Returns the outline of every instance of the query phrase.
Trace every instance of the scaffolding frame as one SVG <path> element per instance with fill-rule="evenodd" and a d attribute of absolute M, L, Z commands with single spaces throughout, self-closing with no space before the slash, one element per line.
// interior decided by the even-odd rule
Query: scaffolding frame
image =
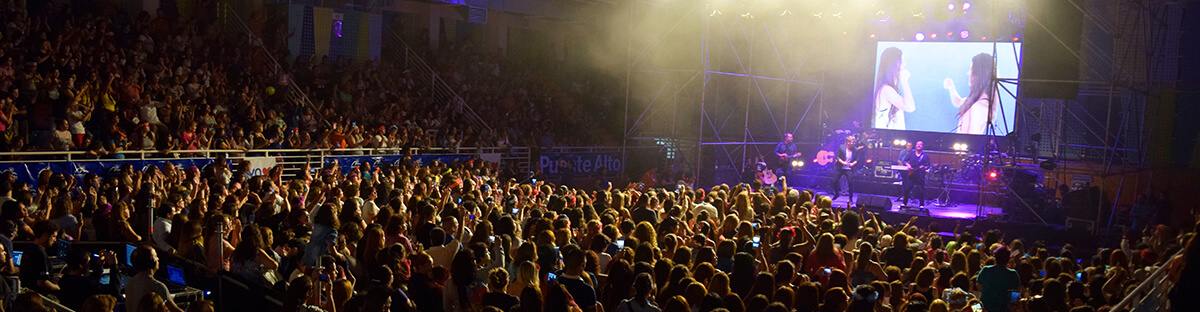
<path fill-rule="evenodd" d="M 823 99 L 826 83 L 823 62 L 811 62 L 810 57 L 820 58 L 826 50 L 815 46 L 806 50 L 800 63 L 788 64 L 775 42 L 772 22 L 781 25 L 788 16 L 758 16 L 715 10 L 709 5 L 722 0 L 687 2 L 660 2 L 640 0 L 629 6 L 625 120 L 623 146 L 638 138 L 662 136 L 680 140 L 694 138 L 694 176 L 701 176 L 702 167 L 705 147 L 712 147 L 716 165 L 739 169 L 751 152 L 777 143 L 751 130 L 751 113 L 754 106 L 765 105 L 777 134 L 797 131 L 815 112 L 818 126 L 822 124 L 826 109 Z M 1161 65 L 1168 23 L 1164 16 L 1168 5 L 1157 0 L 1121 0 L 1113 2 L 1081 0 L 1065 0 L 1082 13 L 1085 31 L 1075 57 L 1080 61 L 1082 78 L 1074 80 L 1043 80 L 993 77 L 994 91 L 1013 93 L 1018 121 L 1029 116 L 1041 125 L 1040 133 L 1047 135 L 1053 144 L 1053 157 L 1072 155 L 1081 162 L 1058 161 L 1056 170 L 1046 170 L 1056 182 L 1066 175 L 1080 174 L 1098 177 L 1102 199 L 1113 199 L 1107 223 L 1104 219 L 1105 200 L 1098 201 L 1094 230 L 1111 228 L 1117 207 L 1131 191 L 1124 180 L 1127 173 L 1145 171 L 1154 127 L 1146 124 L 1147 101 L 1159 97 L 1154 91 L 1156 71 L 1169 70 Z M 635 13 L 644 8 L 676 9 L 681 5 L 685 11 L 659 38 L 681 30 L 678 25 L 699 19 L 701 33 L 698 50 L 700 64 L 694 68 L 650 68 L 639 66 L 643 56 L 656 47 L 655 42 L 636 49 L 631 35 L 639 25 L 635 21 Z M 1107 97 L 1103 117 L 1085 110 L 1068 109 L 1068 105 L 1081 99 L 1058 101 L 1041 100 L 1038 108 L 1012 89 L 1019 83 L 1081 83 L 1081 95 L 1102 95 Z M 641 108 L 631 104 L 633 76 L 646 74 L 673 75 L 677 78 L 664 78 L 649 103 Z M 1070 117 L 1085 130 L 1084 136 L 1103 145 L 1075 144 L 1065 137 L 1067 118 L 1046 122 L 1033 110 L 1056 109 L 1056 116 Z M 723 112 L 720 107 L 726 104 L 715 89 L 720 79 L 739 79 L 745 83 L 735 109 Z M 738 70 L 725 70 L 709 50 L 718 44 L 729 44 Z M 699 105 L 698 121 L 689 128 L 679 115 L 681 105 Z M 990 0 L 994 8 L 1015 4 L 1020 12 L 1030 0 Z M 1105 196 L 1105 178 L 1120 177 L 1115 196 Z M 772 101 L 766 94 L 785 87 L 782 106 L 772 106 Z M 767 63 L 780 67 L 785 75 L 764 74 L 756 71 Z M 1025 27 L 1045 27 L 1036 17 L 1020 14 Z M 671 122 L 658 122 L 654 115 L 670 106 Z M 816 89 L 810 93 L 794 94 L 793 85 L 809 85 Z M 756 50 L 774 51 L 776 58 L 756 59 Z M 1088 35 L 1089 28 L 1106 38 L 1122 38 L 1106 43 Z M 1098 161 L 1087 161 L 1084 150 L 1100 150 Z M 992 23 L 992 42 L 999 43 L 998 27 Z M 1059 44 L 1067 45 L 1054 29 L 1049 31 Z M 797 77 L 804 70 L 818 67 L 807 77 Z M 783 86 L 764 86 L 763 81 L 782 82 Z M 777 108 L 783 108 L 783 123 L 778 122 Z M 984 146 L 996 136 L 982 135 Z M 1088 121 L 1098 123 L 1103 120 L 1102 127 L 1088 127 Z M 793 111 L 803 111 L 799 118 L 790 118 Z M 993 14 L 1009 14 L 1011 10 L 997 10 Z M 1137 181 L 1133 184 L 1149 187 L 1149 182 Z M 1038 153 L 1031 156 L 1039 160 L 1046 157 Z M 795 52 L 794 47 L 781 47 Z"/>
<path fill-rule="evenodd" d="M 1081 80 L 1042 80 L 992 76 L 993 92 L 1002 91 L 1016 99 L 1017 116 L 1033 115 L 1031 106 L 1012 89 L 1021 83 L 1080 83 L 1080 96 L 1073 100 L 1063 100 L 1057 108 L 1061 117 L 1063 112 L 1070 112 L 1077 122 L 1085 127 L 1089 136 L 1103 142 L 1100 163 L 1080 161 L 1078 166 L 1058 166 L 1056 161 L 1054 170 L 1046 170 L 1056 181 L 1062 176 L 1073 174 L 1088 175 L 1101 178 L 1098 184 L 1101 200 L 1097 201 L 1096 214 L 1092 229 L 1094 234 L 1099 234 L 1102 223 L 1106 231 L 1111 229 L 1125 189 L 1125 174 L 1147 170 L 1146 162 L 1153 131 L 1145 129 L 1146 99 L 1159 96 L 1151 92 L 1155 69 L 1162 69 L 1155 63 L 1166 41 L 1161 38 L 1167 31 L 1167 23 L 1162 15 L 1167 11 L 1152 0 L 1123 0 L 1112 2 L 1116 7 L 1107 16 L 1094 6 L 1089 6 L 1082 0 L 1065 0 L 1082 13 L 1085 27 L 1091 26 L 1112 40 L 1111 51 L 1114 57 L 1109 57 L 1100 43 L 1084 33 L 1078 48 L 1071 47 L 1054 29 L 1047 29 L 1037 15 L 1027 14 L 1024 27 L 1040 27 L 1048 32 L 1055 42 L 1066 47 L 1080 63 Z M 1085 118 L 1095 121 L 1100 120 L 1087 110 L 1082 110 L 1083 115 L 1067 109 L 1066 105 L 1072 101 L 1079 102 L 1079 97 L 1089 92 L 1093 95 L 1098 91 L 1107 98 L 1104 127 L 1101 133 L 1087 126 Z M 1035 118 L 1043 129 L 1055 129 L 1039 133 L 1048 133 L 1055 144 L 1051 159 L 1055 159 L 1067 153 L 1079 160 L 1087 159 L 1081 148 L 1095 148 L 1100 146 L 1081 146 L 1070 144 L 1064 134 L 1063 119 L 1055 126 L 1046 124 L 1041 118 Z M 1105 178 L 1120 177 L 1108 216 L 1105 222 Z M 1126 127 L 1133 121 L 1143 129 L 1137 129 L 1136 146 L 1131 148 L 1121 142 L 1127 134 Z M 984 147 L 995 138 L 995 125 L 989 117 L 988 130 L 982 141 Z M 1114 105 L 1124 106 L 1117 132 L 1113 132 Z M 1021 196 L 1014 196 L 1045 225 L 1045 220 Z M 1000 42 L 996 25 L 992 25 L 993 51 Z M 985 179 L 981 178 L 979 209 L 982 210 Z M 985 173 L 992 169 L 989 153 L 985 153 Z M 1136 160 L 1119 152 L 1131 150 L 1137 154 Z M 1103 80 L 1089 80 L 1088 76 L 1106 78 Z M 1108 65 L 1107 78 L 1101 70 Z M 997 104 L 998 99 L 990 98 L 992 106 Z M 1007 190 L 1011 195 L 1014 191 L 1008 186 Z M 1123 97 L 1119 104 L 1115 97 Z M 993 5 L 1002 0 L 992 0 Z M 1007 13 L 996 10 L 994 14 Z M 1040 151 L 1034 157 L 1040 159 Z M 1135 72 L 1139 66 L 1142 72 Z M 1147 50 L 1138 51 L 1139 47 Z"/>

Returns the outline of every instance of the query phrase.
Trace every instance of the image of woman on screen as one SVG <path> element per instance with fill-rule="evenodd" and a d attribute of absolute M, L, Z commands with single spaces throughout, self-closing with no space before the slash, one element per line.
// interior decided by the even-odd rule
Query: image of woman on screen
<path fill-rule="evenodd" d="M 994 95 L 991 80 L 994 68 L 992 55 L 986 53 L 982 53 L 973 57 L 971 68 L 968 72 L 968 80 L 970 91 L 966 98 L 960 97 L 952 78 L 946 78 L 943 85 L 950 93 L 952 104 L 959 109 L 957 114 L 958 120 L 958 125 L 954 132 L 964 134 L 984 134 L 988 123 L 990 100 Z"/>
<path fill-rule="evenodd" d="M 913 96 L 908 83 L 911 73 L 905 69 L 901 50 L 895 47 L 891 47 L 884 50 L 880 57 L 876 78 L 874 99 L 874 128 L 901 130 L 907 130 L 903 112 L 912 112 L 916 109 Z"/>

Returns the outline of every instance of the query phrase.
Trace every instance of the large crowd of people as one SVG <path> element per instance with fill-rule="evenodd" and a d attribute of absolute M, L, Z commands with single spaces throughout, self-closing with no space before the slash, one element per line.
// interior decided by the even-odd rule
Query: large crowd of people
<path fill-rule="evenodd" d="M 232 170 L 223 158 L 202 168 L 126 166 L 105 175 L 42 171 L 35 184 L 18 181 L 13 173 L 0 174 L 0 273 L 20 280 L 19 290 L 2 283 L 3 307 L 13 311 L 51 311 L 48 299 L 76 311 L 210 311 L 221 305 L 207 300 L 177 302 L 160 278 L 160 262 L 195 263 L 195 275 L 212 282 L 224 273 L 283 302 L 278 311 L 556 311 L 903 312 L 1108 311 L 1158 268 L 1167 267 L 1171 305 L 1179 310 L 1196 305 L 1198 267 L 1187 264 L 1200 255 L 1195 227 L 1148 225 L 1097 251 L 1046 244 L 974 225 L 950 230 L 918 218 L 888 223 L 876 213 L 831 205 L 831 199 L 807 190 L 743 184 L 698 188 L 679 185 L 667 189 L 608 185 L 592 192 L 509 176 L 482 160 L 448 163 L 361 164 L 350 169 L 333 162 L 285 176 L 281 166 L 255 177 Z M 0 146 L 4 151 L 83 150 L 96 157 L 117 157 L 120 150 L 493 146 L 597 143 L 602 122 L 564 98 L 594 98 L 595 87 L 576 81 L 563 85 L 521 66 L 484 56 L 469 45 L 448 48 L 431 62 L 495 130 L 470 127 L 453 103 L 437 103 L 400 65 L 302 56 L 275 72 L 250 37 L 225 38 L 208 14 L 128 16 L 105 7 L 83 8 L 46 4 L 28 10 L 5 8 L 0 36 Z M 126 261 L 112 250 L 88 250 L 80 243 L 50 255 L 62 242 L 122 242 L 137 246 Z M 315 103 L 310 107 L 287 102 L 285 85 L 293 80 Z M 198 281 L 220 303 L 223 293 Z M 111 283 L 123 272 L 128 282 Z"/>
<path fill-rule="evenodd" d="M 463 96 L 465 103 L 438 101 L 431 91 L 414 82 L 413 71 L 396 62 L 290 55 L 283 44 L 292 33 L 260 32 L 263 38 L 244 35 L 226 36 L 221 25 L 199 8 L 187 17 L 162 11 L 130 15 L 100 3 L 81 8 L 51 3 L 29 8 L 4 10 L 5 24 L 0 35 L 0 151 L 66 150 L 83 151 L 96 158 L 119 158 L 122 150 L 276 149 L 421 147 L 428 148 L 534 146 L 612 142 L 596 125 L 607 124 L 570 103 L 570 98 L 593 98 L 597 91 L 574 80 L 549 84 L 548 73 L 506 61 L 502 76 L 500 56 L 463 48 L 442 48 L 448 53 L 430 53 L 431 62 Z M 311 106 L 287 97 L 292 82 L 311 100 Z M 490 129 L 471 122 L 464 105 L 474 107 Z M 271 58 L 284 62 L 276 71 L 271 64 Z"/>
<path fill-rule="evenodd" d="M 36 186 L 17 181 L 11 173 L 0 176 L 0 257 L 0 272 L 18 275 L 23 287 L 80 311 L 110 311 L 119 293 L 129 311 L 181 310 L 155 276 L 160 259 L 177 259 L 199 264 L 200 276 L 226 272 L 255 287 L 277 291 L 285 311 L 839 311 L 1035 311 L 1107 311 L 1158 267 L 1166 266 L 1172 283 L 1171 302 L 1176 308 L 1193 305 L 1196 270 L 1187 260 L 1198 255 L 1194 229 L 1157 225 L 1129 233 L 1118 245 L 1096 251 L 1051 246 L 972 226 L 950 230 L 914 216 L 905 223 L 887 223 L 877 213 L 831 206 L 829 198 L 801 189 L 756 189 L 757 185 L 722 185 L 707 189 L 639 189 L 633 184 L 587 192 L 562 186 L 503 178 L 490 166 L 478 160 L 454 163 L 361 165 L 344 171 L 336 162 L 286 179 L 278 167 L 261 176 L 236 175 L 223 160 L 202 168 L 150 167 L 143 171 L 126 167 L 114 176 L 89 175 L 80 180 L 68 174 L 43 171 Z M 129 259 L 133 274 L 124 290 L 101 287 L 94 272 L 118 265 L 112 252 L 70 250 L 61 276 L 49 268 L 46 250 L 60 240 L 126 242 L 140 246 Z M 20 267 L 6 254 L 16 241 L 27 247 Z M 211 309 L 212 303 L 200 300 L 187 308 Z"/>

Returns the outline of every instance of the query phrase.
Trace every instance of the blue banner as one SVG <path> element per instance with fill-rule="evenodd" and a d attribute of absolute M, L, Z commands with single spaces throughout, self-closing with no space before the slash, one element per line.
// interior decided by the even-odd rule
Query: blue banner
<path fill-rule="evenodd" d="M 364 162 L 370 163 L 372 167 L 376 167 L 382 163 L 389 163 L 395 165 L 399 165 L 406 157 L 419 164 L 429 164 L 436 160 L 445 163 L 451 163 L 457 161 L 464 161 L 472 159 L 476 155 L 468 154 L 447 154 L 443 155 L 413 155 L 409 156 L 397 155 L 361 156 L 330 156 L 324 158 L 324 163 L 329 164 L 336 160 L 340 166 L 342 173 L 347 174 Z"/>
<path fill-rule="evenodd" d="M 201 158 L 188 158 L 183 159 L 135 160 L 121 160 L 117 159 L 111 160 L 85 161 L 5 163 L 0 164 L 0 172 L 10 171 L 14 173 L 17 180 L 27 183 L 32 187 L 37 187 L 39 173 L 44 170 L 49 170 L 60 173 L 70 173 L 81 181 L 87 173 L 95 173 L 102 177 L 114 177 L 123 165 L 130 164 L 137 170 L 142 170 L 152 165 L 160 168 L 169 162 L 182 169 L 193 167 L 201 168 L 213 162 L 213 159 Z"/>
<path fill-rule="evenodd" d="M 621 172 L 623 165 L 619 153 L 543 153 L 538 160 L 538 168 L 541 169 L 543 175 L 550 177 L 556 177 L 568 172 L 579 175 L 588 176 L 598 172 L 602 168 L 607 170 L 609 174 L 617 173 Z"/>

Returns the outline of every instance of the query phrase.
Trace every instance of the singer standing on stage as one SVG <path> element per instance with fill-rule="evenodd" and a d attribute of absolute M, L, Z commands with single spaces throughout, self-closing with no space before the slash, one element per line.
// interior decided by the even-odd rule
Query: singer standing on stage
<path fill-rule="evenodd" d="M 855 136 L 847 136 L 844 145 L 841 145 L 836 152 L 836 163 L 834 177 L 831 183 L 831 187 L 834 192 L 832 200 L 836 200 L 840 196 L 841 192 L 840 181 L 843 176 L 846 178 L 849 194 L 849 201 L 853 202 L 854 196 L 854 191 L 852 175 L 852 169 L 858 163 L 855 159 Z"/>
<path fill-rule="evenodd" d="M 905 175 L 901 194 L 903 198 L 903 205 L 907 205 L 913 189 L 917 187 L 917 196 L 922 207 L 925 205 L 924 195 L 925 181 L 925 172 L 930 166 L 930 161 L 928 155 L 923 152 L 923 141 L 918 141 L 915 145 L 915 149 L 902 161 L 908 169 Z"/>

